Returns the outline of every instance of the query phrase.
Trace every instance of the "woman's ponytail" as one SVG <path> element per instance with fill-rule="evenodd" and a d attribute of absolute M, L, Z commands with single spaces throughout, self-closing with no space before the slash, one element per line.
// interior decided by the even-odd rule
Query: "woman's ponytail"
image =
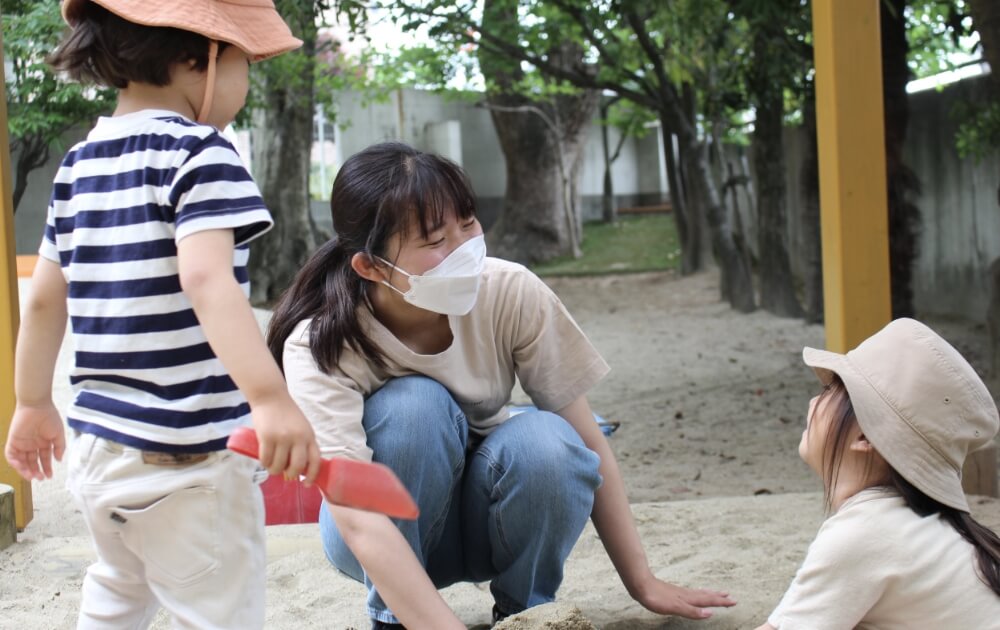
<path fill-rule="evenodd" d="M 266 334 L 268 348 L 279 366 L 283 368 L 283 352 L 285 342 L 301 320 L 310 319 L 310 347 L 313 358 L 324 372 L 328 373 L 337 363 L 345 345 L 350 346 L 378 365 L 383 365 L 384 361 L 375 346 L 362 331 L 357 315 L 357 307 L 365 301 L 365 281 L 351 269 L 351 254 L 338 239 L 334 238 L 320 246 L 306 262 L 289 287 L 280 297 L 275 306 Z"/>

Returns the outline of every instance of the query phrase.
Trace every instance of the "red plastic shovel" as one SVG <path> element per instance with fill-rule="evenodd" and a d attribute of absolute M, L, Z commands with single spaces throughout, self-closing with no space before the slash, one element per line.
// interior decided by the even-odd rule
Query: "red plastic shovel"
<path fill-rule="evenodd" d="M 383 464 L 357 461 L 340 458 L 323 459 L 314 483 L 330 503 L 385 514 L 391 517 L 412 520 L 418 516 L 419 510 L 409 493 L 392 470 Z M 227 447 L 235 452 L 258 459 L 259 445 L 256 434 L 250 427 L 239 427 L 228 438 Z"/>

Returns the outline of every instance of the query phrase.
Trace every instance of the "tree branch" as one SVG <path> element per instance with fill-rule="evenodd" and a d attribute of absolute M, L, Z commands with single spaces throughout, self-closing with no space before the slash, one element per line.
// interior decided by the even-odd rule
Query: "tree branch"
<path fill-rule="evenodd" d="M 472 36 L 468 36 L 469 41 L 475 42 L 482 46 L 487 46 L 494 52 L 507 55 L 512 58 L 530 63 L 547 75 L 554 78 L 565 80 L 580 88 L 605 89 L 612 91 L 639 104 L 652 109 L 656 109 L 656 102 L 648 95 L 619 83 L 604 79 L 600 79 L 585 72 L 563 68 L 540 57 L 527 52 L 518 45 L 513 45 L 485 32 L 481 32 L 479 40 L 475 40 Z"/>
<path fill-rule="evenodd" d="M 577 7 L 569 4 L 563 0 L 550 0 L 553 5 L 561 9 L 577 22 L 583 32 L 585 39 L 594 46 L 603 62 L 609 64 L 615 64 L 617 61 L 615 56 L 611 54 L 596 33 L 598 29 L 590 24 L 585 14 Z M 646 78 L 631 70 L 619 67 L 619 71 L 623 72 L 626 76 L 637 83 L 645 92 L 651 96 L 655 95 L 655 86 L 651 85 Z M 609 31 L 605 31 L 606 36 L 614 41 L 618 48 L 621 48 L 621 40 Z"/>
<path fill-rule="evenodd" d="M 662 57 L 645 26 L 645 22 L 636 12 L 633 8 L 621 6 L 622 13 L 630 27 L 636 35 L 637 40 L 651 62 L 659 82 L 659 93 L 660 97 L 661 111 L 669 111 L 673 116 L 673 123 L 687 134 L 694 134 L 695 132 L 692 122 L 684 114 L 677 91 L 673 86 L 666 71 Z"/>
<path fill-rule="evenodd" d="M 456 5 L 451 8 L 456 12 L 450 15 L 440 13 L 431 8 L 416 6 L 402 0 L 397 3 L 403 11 L 453 24 L 448 30 L 454 35 L 469 43 L 485 47 L 492 52 L 531 64 L 550 77 L 566 81 L 578 87 L 612 91 L 638 104 L 651 109 L 658 109 L 658 103 L 654 94 L 630 88 L 622 83 L 599 78 L 579 70 L 570 70 L 549 62 L 540 56 L 528 52 L 518 44 L 512 44 L 488 31 L 484 31 L 468 12 Z"/>

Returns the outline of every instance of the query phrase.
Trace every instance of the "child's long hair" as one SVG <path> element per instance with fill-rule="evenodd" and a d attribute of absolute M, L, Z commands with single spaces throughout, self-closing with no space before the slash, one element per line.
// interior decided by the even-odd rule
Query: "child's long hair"
<path fill-rule="evenodd" d="M 282 355 L 285 341 L 300 321 L 310 318 L 310 347 L 313 358 L 324 372 L 329 373 L 337 363 L 344 347 L 351 347 L 377 366 L 384 366 L 384 359 L 375 344 L 364 334 L 357 317 L 358 307 L 372 308 L 367 299 L 368 283 L 351 268 L 351 258 L 358 253 L 387 258 L 386 245 L 393 234 L 405 239 L 411 226 L 416 225 L 424 238 L 444 221 L 446 213 L 453 212 L 460 221 L 476 216 L 476 201 L 467 177 L 458 165 L 442 157 L 422 152 L 401 143 L 388 142 L 371 146 L 349 158 L 340 169 L 333 185 L 330 202 L 335 237 L 320 247 L 309 259 L 277 302 L 267 331 L 267 345 L 279 366 L 283 366 Z"/>
<path fill-rule="evenodd" d="M 888 478 L 880 481 L 880 485 L 890 487 L 900 494 L 910 509 L 922 517 L 938 514 L 953 526 L 958 533 L 974 547 L 978 561 L 979 578 L 1000 597 L 1000 539 L 995 532 L 977 522 L 970 514 L 945 505 L 929 497 L 905 479 L 890 466 Z M 826 443 L 823 448 L 823 477 L 826 506 L 829 511 L 832 507 L 832 493 L 837 480 L 842 458 L 853 430 L 859 426 L 846 388 L 840 378 L 834 374 L 833 381 L 826 387 L 814 409 L 814 414 L 824 404 L 826 413 L 830 414 L 830 425 Z M 869 477 L 872 462 L 869 458 L 864 476 Z"/>

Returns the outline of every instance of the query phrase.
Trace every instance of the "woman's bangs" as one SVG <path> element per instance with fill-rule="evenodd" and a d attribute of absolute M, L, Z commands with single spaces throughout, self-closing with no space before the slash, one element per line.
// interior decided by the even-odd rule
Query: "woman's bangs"
<path fill-rule="evenodd" d="M 457 166 L 443 159 L 437 158 L 430 164 L 421 164 L 415 168 L 409 183 L 408 199 L 400 200 L 414 210 L 417 223 L 424 239 L 428 238 L 430 233 L 444 225 L 450 213 L 463 222 L 476 216 L 476 203 L 467 179 L 461 173 Z"/>

